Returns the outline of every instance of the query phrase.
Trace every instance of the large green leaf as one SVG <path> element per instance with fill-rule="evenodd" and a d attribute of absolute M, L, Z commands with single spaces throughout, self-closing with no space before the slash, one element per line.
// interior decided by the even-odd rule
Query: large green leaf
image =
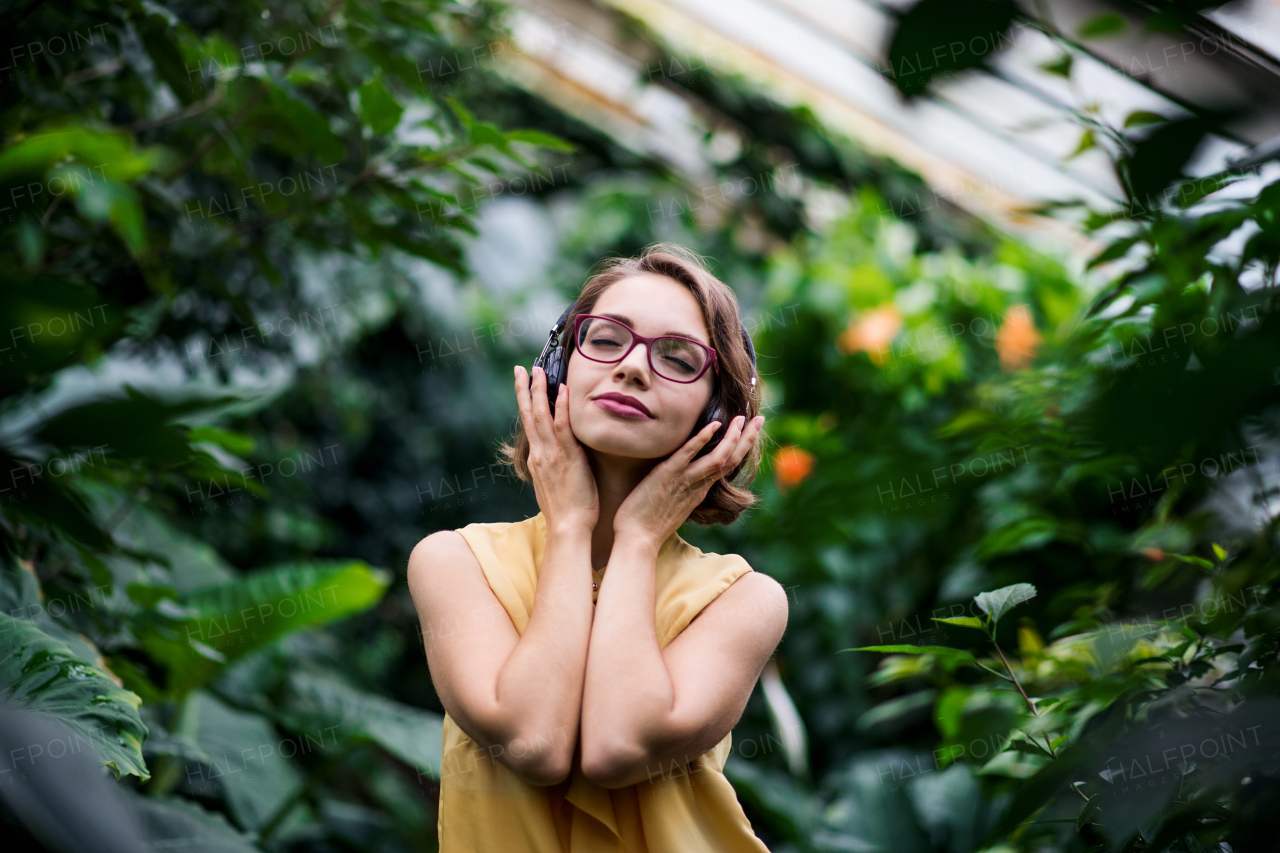
<path fill-rule="evenodd" d="M 174 849 L 187 853 L 259 853 L 259 849 L 251 842 L 250 838 L 234 829 L 220 813 L 209 811 L 193 801 L 177 797 L 161 796 L 141 796 L 134 794 L 129 798 L 155 850 Z"/>
<path fill-rule="evenodd" d="M 81 661 L 68 645 L 44 633 L 31 622 L 0 613 L 0 696 L 13 706 L 48 713 L 69 726 L 92 746 L 116 775 L 133 774 L 145 780 L 151 777 L 141 753 L 141 745 L 148 731 L 138 712 L 141 700 L 136 694 L 119 686 L 100 670 Z"/>
<path fill-rule="evenodd" d="M 416 708 L 358 689 L 330 675 L 295 672 L 288 678 L 287 721 L 294 731 L 324 731 L 334 725 L 345 738 L 375 743 L 405 763 L 434 778 L 439 778 L 443 735 L 443 719 L 441 715 Z"/>
<path fill-rule="evenodd" d="M 269 568 L 237 580 L 199 589 L 175 599 L 163 599 L 139 617 L 135 632 L 146 652 L 167 668 L 168 678 L 163 691 L 176 698 L 209 681 L 227 664 L 291 632 L 328 623 L 361 612 L 379 602 L 390 582 L 390 574 L 359 561 L 315 561 Z"/>
<path fill-rule="evenodd" d="M 209 757 L 208 764 L 189 762 L 183 768 L 184 783 L 202 795 L 223 797 L 236 823 L 244 830 L 261 829 L 304 785 L 303 775 L 294 761 L 297 755 L 318 750 L 333 750 L 337 747 L 336 732 L 317 729 L 294 737 L 282 736 L 265 717 L 231 708 L 206 692 L 197 690 L 187 698 L 181 723 L 182 733 L 192 738 Z M 299 810 L 280 825 L 284 829 L 307 819 L 303 811 Z"/>
<path fill-rule="evenodd" d="M 21 564 L 10 557 L 0 557 L 0 612 L 33 625 L 51 638 L 63 642 L 80 661 L 94 666 L 98 665 L 101 653 L 87 638 L 65 627 L 53 617 L 56 612 L 60 617 L 80 612 L 103 603 L 102 589 L 89 590 L 82 594 L 77 592 L 65 598 L 45 599 L 34 570 L 29 564 Z"/>
<path fill-rule="evenodd" d="M 66 409 L 45 422 L 36 433 L 39 439 L 64 448 L 101 448 L 100 453 L 137 460 L 155 466 L 174 465 L 187 461 L 194 453 L 187 439 L 187 429 L 176 423 L 177 419 L 196 411 L 218 407 L 240 399 L 229 396 L 168 401 L 142 393 L 125 385 L 125 396 L 94 401 Z"/>

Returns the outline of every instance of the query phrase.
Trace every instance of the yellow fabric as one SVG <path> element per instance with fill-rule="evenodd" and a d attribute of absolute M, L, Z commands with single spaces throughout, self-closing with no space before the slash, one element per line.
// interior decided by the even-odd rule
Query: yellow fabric
<path fill-rule="evenodd" d="M 653 780 L 619 789 L 606 789 L 587 780 L 578 764 L 560 785 L 541 787 L 526 783 L 477 744 L 445 714 L 438 827 L 441 853 L 768 853 L 767 847 L 756 837 L 729 781 L 722 772 L 732 747 L 732 732 L 712 749 L 685 765 L 664 766 Z M 740 556 L 704 553 L 674 534 L 661 546 L 656 565 L 655 623 L 661 647 L 665 648 L 704 607 L 751 567 Z M 546 543 L 545 519 L 542 514 L 518 523 L 473 524 L 458 530 L 474 551 L 491 588 L 522 635 L 535 602 L 535 591 Z"/>

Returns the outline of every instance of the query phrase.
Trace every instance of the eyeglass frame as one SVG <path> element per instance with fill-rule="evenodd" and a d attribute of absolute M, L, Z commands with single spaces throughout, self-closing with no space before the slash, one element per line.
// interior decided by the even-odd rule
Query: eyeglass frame
<path fill-rule="evenodd" d="M 650 337 L 642 336 L 626 324 L 614 318 L 600 315 L 580 314 L 575 317 L 573 336 L 573 350 L 581 353 L 583 357 L 598 363 L 614 364 L 623 361 L 637 345 L 643 343 L 646 347 L 646 357 L 650 368 L 656 376 L 678 384 L 691 384 L 697 381 L 712 367 L 719 372 L 717 351 L 712 347 L 694 339 L 678 335 L 665 335 Z M 688 380 L 673 379 L 659 372 L 652 362 L 652 343 L 665 337 L 690 342 L 709 352 L 709 357 L 696 376 Z M 580 350 L 578 342 L 582 322 L 588 319 L 596 319 L 619 325 L 628 331 L 632 337 L 632 344 L 620 357 L 612 361 L 604 361 L 588 356 Z"/>

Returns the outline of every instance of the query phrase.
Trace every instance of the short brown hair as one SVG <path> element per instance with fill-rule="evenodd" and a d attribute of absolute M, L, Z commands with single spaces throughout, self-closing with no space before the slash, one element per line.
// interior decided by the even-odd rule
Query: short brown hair
<path fill-rule="evenodd" d="M 649 246 L 638 256 L 628 258 L 618 257 L 606 259 L 585 284 L 573 310 L 567 318 L 565 328 L 571 330 L 577 315 L 591 312 L 603 292 L 618 281 L 637 274 L 652 274 L 665 276 L 688 288 L 700 306 L 720 368 L 715 379 L 709 408 L 718 399 L 729 420 L 745 412 L 747 423 L 759 412 L 759 386 L 750 384 L 754 369 L 743 339 L 743 323 L 736 295 L 728 286 L 713 275 L 702 258 L 691 250 L 675 244 L 660 243 Z M 748 487 L 754 479 L 759 465 L 762 441 L 758 439 L 741 463 L 727 475 L 714 483 L 703 500 L 686 519 L 700 525 L 730 524 L 758 500 Z M 531 443 L 519 420 L 511 438 L 500 446 L 500 455 L 520 480 L 531 481 L 527 463 Z M 566 342 L 566 362 L 575 344 L 570 333 Z M 732 481 L 740 477 L 743 481 L 735 486 Z"/>

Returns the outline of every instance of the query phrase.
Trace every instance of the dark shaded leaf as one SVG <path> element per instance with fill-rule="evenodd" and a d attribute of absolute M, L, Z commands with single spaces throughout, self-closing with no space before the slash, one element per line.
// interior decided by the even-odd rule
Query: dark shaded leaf
<path fill-rule="evenodd" d="M 889 67 L 885 72 L 904 96 L 911 97 L 922 94 L 931 80 L 940 75 L 983 65 L 989 55 L 1013 41 L 1006 35 L 1018 8 L 1008 0 L 971 0 L 965 3 L 954 0 L 921 0 L 899 16 L 888 52 Z"/>

